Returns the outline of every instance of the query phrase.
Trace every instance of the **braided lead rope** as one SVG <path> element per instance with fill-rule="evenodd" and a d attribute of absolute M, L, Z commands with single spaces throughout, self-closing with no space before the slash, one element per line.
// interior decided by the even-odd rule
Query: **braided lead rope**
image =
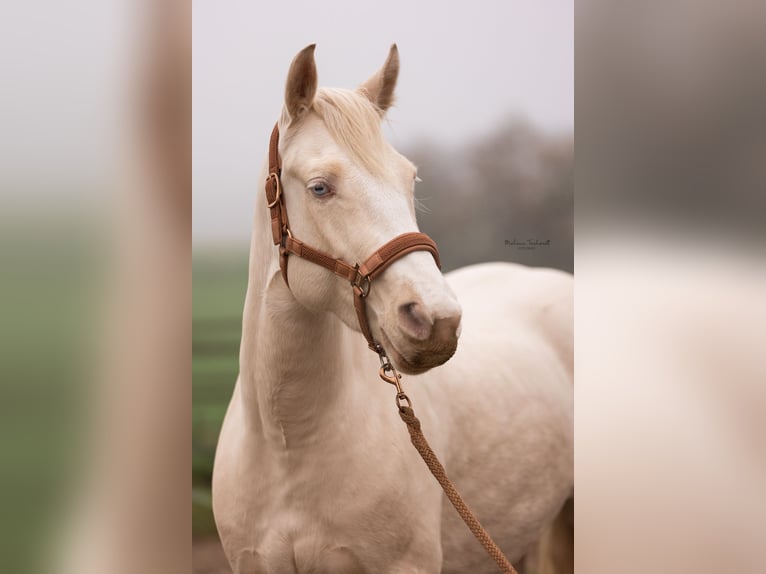
<path fill-rule="evenodd" d="M 462 498 L 452 482 L 448 477 L 445 470 L 427 441 L 422 431 L 420 421 L 414 414 L 411 401 L 401 387 L 401 376 L 389 361 L 382 349 L 378 346 L 376 350 L 380 356 L 381 364 L 379 375 L 382 380 L 395 386 L 397 391 L 396 402 L 400 416 L 407 426 L 412 443 L 454 507 L 464 522 L 498 566 L 503 574 L 519 574 L 517 572 Z"/>
<path fill-rule="evenodd" d="M 415 415 L 411 407 L 402 405 L 399 409 L 400 416 L 407 426 L 412 442 L 433 475 L 441 486 L 447 497 L 478 541 L 482 544 L 489 555 L 496 563 L 503 574 L 518 574 L 514 568 L 490 536 L 464 501 L 446 474 L 445 470 L 428 443 L 422 432 L 420 421 Z"/>

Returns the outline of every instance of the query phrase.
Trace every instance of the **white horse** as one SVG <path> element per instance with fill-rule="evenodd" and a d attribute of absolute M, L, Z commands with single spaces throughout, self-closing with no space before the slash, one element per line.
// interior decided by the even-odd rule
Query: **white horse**
<path fill-rule="evenodd" d="M 259 189 L 250 257 L 249 283 L 245 302 L 239 376 L 219 438 L 213 478 L 213 509 L 224 548 L 235 573 L 495 573 L 495 566 L 453 509 L 412 445 L 394 402 L 395 390 L 378 378 L 379 362 L 360 333 L 349 284 L 325 269 L 297 257 L 290 257 L 287 286 L 280 273 L 265 197 Z M 395 365 L 404 374 L 403 383 L 430 442 L 461 494 L 511 561 L 518 563 L 536 548 L 545 531 L 550 533 L 541 570 L 571 573 L 571 500 L 573 494 L 572 279 L 569 274 L 502 263 L 475 265 L 442 276 L 430 254 L 418 250 L 398 260 L 376 280 L 367 299 L 370 327 Z M 374 250 L 397 235 L 417 230 L 413 198 L 417 169 L 384 140 L 379 123 L 392 102 L 400 62 L 394 45 L 383 67 L 355 91 L 318 88 L 313 45 L 298 53 L 288 73 L 284 109 L 279 122 L 282 186 L 293 233 L 303 241 L 350 263 L 364 261 Z"/>

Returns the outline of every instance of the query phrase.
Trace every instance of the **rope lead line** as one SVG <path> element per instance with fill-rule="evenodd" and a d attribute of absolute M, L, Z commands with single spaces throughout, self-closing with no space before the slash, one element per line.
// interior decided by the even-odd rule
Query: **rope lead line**
<path fill-rule="evenodd" d="M 487 552 L 504 574 L 518 574 L 514 568 L 490 536 L 464 501 L 448 477 L 444 468 L 431 448 L 421 430 L 421 423 L 410 406 L 399 406 L 399 412 L 400 416 L 407 426 L 412 443 L 423 459 L 425 463 L 442 488 L 448 498 L 463 520 L 479 542 L 483 545 Z"/>

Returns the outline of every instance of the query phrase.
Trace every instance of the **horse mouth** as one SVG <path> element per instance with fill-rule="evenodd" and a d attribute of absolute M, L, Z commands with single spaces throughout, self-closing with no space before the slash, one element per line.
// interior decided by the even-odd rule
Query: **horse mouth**
<path fill-rule="evenodd" d="M 382 328 L 381 330 L 381 342 L 387 355 L 397 369 L 403 373 L 413 375 L 421 374 L 429 370 L 446 362 L 454 353 L 456 349 L 456 339 L 454 344 L 441 349 L 426 349 L 422 351 L 417 351 L 413 356 L 408 357 L 398 349 Z"/>

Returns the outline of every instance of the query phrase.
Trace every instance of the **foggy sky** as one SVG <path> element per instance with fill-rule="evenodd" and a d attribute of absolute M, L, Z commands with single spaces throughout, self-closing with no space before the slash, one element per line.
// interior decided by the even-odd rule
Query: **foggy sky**
<path fill-rule="evenodd" d="M 391 43 L 397 42 L 401 59 L 396 105 L 388 114 L 387 136 L 396 147 L 424 140 L 450 147 L 479 137 L 497 123 L 519 115 L 550 131 L 567 131 L 573 128 L 573 3 L 551 1 L 446 3 L 393 1 L 373 5 L 333 0 L 318 2 L 286 2 L 274 3 L 194 1 L 193 8 L 193 220 L 195 241 L 246 241 L 251 230 L 253 202 L 261 190 L 258 173 L 266 151 L 269 131 L 280 111 L 287 69 L 293 56 L 307 44 L 317 43 L 316 56 L 320 85 L 354 88 L 383 64 Z"/>

